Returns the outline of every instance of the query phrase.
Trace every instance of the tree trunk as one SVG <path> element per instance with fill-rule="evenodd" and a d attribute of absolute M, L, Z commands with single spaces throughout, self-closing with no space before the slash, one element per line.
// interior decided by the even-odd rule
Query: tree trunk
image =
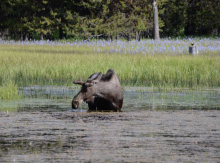
<path fill-rule="evenodd" d="M 136 40 L 139 41 L 140 41 L 140 34 L 141 32 L 136 31 Z"/>
<path fill-rule="evenodd" d="M 23 41 L 23 32 L 21 30 L 21 41 Z"/>
<path fill-rule="evenodd" d="M 153 19 L 154 17 L 153 24 L 154 38 L 156 40 L 158 40 L 160 39 L 159 33 L 159 29 L 158 16 L 158 10 L 156 0 L 153 0 L 153 4 L 152 2 L 153 8 Z"/>
<path fill-rule="evenodd" d="M 120 38 L 119 32 L 116 36 L 116 40 L 119 40 Z"/>
<path fill-rule="evenodd" d="M 26 31 L 25 34 L 25 41 L 28 41 L 28 35 Z"/>
<path fill-rule="evenodd" d="M 40 34 L 40 39 L 43 40 L 43 33 Z"/>
<path fill-rule="evenodd" d="M 132 35 L 128 34 L 127 39 L 128 42 L 132 41 L 131 40 L 131 36 Z"/>

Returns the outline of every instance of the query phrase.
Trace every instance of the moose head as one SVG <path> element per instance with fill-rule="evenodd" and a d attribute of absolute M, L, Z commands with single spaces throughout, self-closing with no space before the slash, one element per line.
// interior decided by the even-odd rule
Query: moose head
<path fill-rule="evenodd" d="M 102 76 L 102 73 L 100 72 L 98 73 L 96 73 L 90 76 L 89 79 L 85 82 L 84 83 L 81 79 L 77 80 L 76 80 L 72 83 L 77 84 L 82 86 L 81 89 L 76 96 L 75 95 L 72 101 L 72 107 L 73 109 L 77 109 L 82 102 L 85 101 L 88 103 L 89 102 L 93 100 L 95 95 L 96 95 L 96 92 L 98 87 L 97 86 L 97 82 L 98 84 Z"/>

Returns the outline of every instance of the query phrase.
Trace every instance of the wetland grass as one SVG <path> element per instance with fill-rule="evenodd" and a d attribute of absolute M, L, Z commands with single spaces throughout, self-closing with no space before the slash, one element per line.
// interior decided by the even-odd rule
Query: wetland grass
<path fill-rule="evenodd" d="M 9 81 L 4 83 L 2 84 L 4 85 L 0 86 L 0 102 L 3 101 L 7 101 L 5 100 L 9 101 L 8 100 L 13 103 L 12 100 L 18 100 L 23 99 L 24 96 L 22 92 L 20 91 L 19 93 L 17 85 L 14 82 L 10 81 Z M 17 111 L 17 108 L 16 107 L 0 106 L 0 111 L 3 111 L 8 113 L 9 112 L 13 112 Z"/>
<path fill-rule="evenodd" d="M 94 72 L 105 72 L 110 68 L 115 70 L 119 77 L 123 86 L 140 86 L 165 89 L 168 88 L 181 88 L 200 89 L 215 88 L 220 86 L 220 49 L 218 48 L 219 42 L 215 40 L 204 43 L 200 40 L 198 41 L 203 46 L 207 45 L 207 49 L 202 49 L 199 56 L 191 56 L 186 52 L 188 47 L 187 44 L 191 41 L 166 41 L 156 42 L 147 40 L 147 41 L 128 43 L 122 42 L 75 42 L 71 43 L 65 42 L 4 42 L 0 44 L 0 87 L 0 91 L 7 92 L 8 87 L 6 83 L 13 83 L 14 87 L 18 86 L 39 85 L 57 85 L 72 86 L 72 80 L 81 78 L 85 80 Z M 9 96 L 1 94 L 1 98 L 7 99 Z M 213 50 L 213 46 L 216 46 L 216 51 Z M 208 47 L 212 44 L 212 48 Z M 184 50 L 182 46 L 186 46 Z M 14 88 L 14 92 L 18 91 Z"/>
<path fill-rule="evenodd" d="M 22 99 L 23 97 L 23 96 L 22 92 L 18 92 L 18 88 L 16 84 L 15 85 L 12 81 L 8 81 L 10 82 L 5 83 L 4 82 L 2 86 L 0 86 L 0 100 L 11 100 Z"/>

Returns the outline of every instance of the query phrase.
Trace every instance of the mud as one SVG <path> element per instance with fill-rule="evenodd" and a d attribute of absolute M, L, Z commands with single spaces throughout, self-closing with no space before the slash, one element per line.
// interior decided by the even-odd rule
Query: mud
<path fill-rule="evenodd" d="M 72 112 L 67 110 L 61 111 L 53 111 L 33 109 L 31 110 L 19 110 L 16 112 L 0 112 L 0 162 L 220 162 L 220 114 L 219 110 L 151 110 L 138 109 L 137 111 L 124 109 L 124 112 L 117 113 L 109 112 L 105 113 L 97 112 L 87 112 L 83 110 Z"/>

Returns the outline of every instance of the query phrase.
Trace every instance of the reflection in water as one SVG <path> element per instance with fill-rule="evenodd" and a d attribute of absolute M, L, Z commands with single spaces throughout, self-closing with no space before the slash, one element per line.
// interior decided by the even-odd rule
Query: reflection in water
<path fill-rule="evenodd" d="M 148 88 L 126 87 L 124 90 L 124 102 L 122 110 L 126 110 L 149 109 L 180 109 L 178 110 L 187 109 L 220 109 L 220 90 L 202 91 L 183 90 L 175 91 L 153 91 Z M 1 108 L 19 108 L 20 111 L 25 110 L 25 111 L 38 108 L 41 111 L 52 111 L 71 110 L 71 101 L 74 96 L 78 91 L 78 87 L 72 87 L 38 86 L 31 86 L 19 89 L 24 92 L 25 98 L 24 100 L 4 102 L 6 101 L 0 101 Z M 83 111 L 88 109 L 87 103 L 83 103 L 80 109 L 75 111 Z"/>

